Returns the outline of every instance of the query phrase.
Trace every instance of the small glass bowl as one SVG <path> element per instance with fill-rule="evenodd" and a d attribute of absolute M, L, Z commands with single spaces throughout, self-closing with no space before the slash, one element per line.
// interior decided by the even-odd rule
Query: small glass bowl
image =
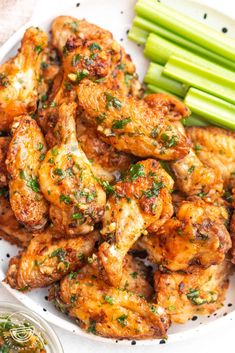
<path fill-rule="evenodd" d="M 47 353 L 64 353 L 62 346 L 57 336 L 52 328 L 39 316 L 33 312 L 29 310 L 23 306 L 6 302 L 0 302 L 0 315 L 1 317 L 9 315 L 13 319 L 19 322 L 24 322 L 25 320 L 31 324 L 35 327 L 35 332 L 40 333 L 46 342 L 45 347 Z"/>

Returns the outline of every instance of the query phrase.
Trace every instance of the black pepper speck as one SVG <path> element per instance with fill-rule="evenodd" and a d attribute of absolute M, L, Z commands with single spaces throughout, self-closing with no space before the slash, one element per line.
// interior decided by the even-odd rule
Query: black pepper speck
<path fill-rule="evenodd" d="M 218 314 L 216 313 L 212 314 L 215 316 Z"/>
<path fill-rule="evenodd" d="M 208 18 L 207 17 L 207 13 L 204 13 L 203 18 L 204 19 Z"/>
<path fill-rule="evenodd" d="M 230 307 L 234 304 L 230 303 L 229 302 L 228 307 Z"/>
<path fill-rule="evenodd" d="M 123 38 L 121 38 L 120 40 L 122 43 L 123 39 Z"/>
<path fill-rule="evenodd" d="M 136 345 L 136 341 L 133 340 L 131 343 L 131 345 Z"/>
<path fill-rule="evenodd" d="M 8 252 L 6 255 L 7 258 L 10 258 L 10 254 Z"/>
<path fill-rule="evenodd" d="M 159 344 L 165 344 L 167 342 L 163 339 L 161 340 L 160 340 Z"/>
<path fill-rule="evenodd" d="M 223 33 L 227 33 L 228 31 L 229 30 L 225 27 L 223 27 L 222 30 Z"/>
<path fill-rule="evenodd" d="M 129 28 L 126 32 L 127 36 L 129 33 Z"/>
<path fill-rule="evenodd" d="M 46 312 L 48 310 L 44 308 L 43 307 L 43 311 Z"/>
<path fill-rule="evenodd" d="M 228 315 L 227 314 L 226 311 L 223 315 L 224 316 Z"/>
<path fill-rule="evenodd" d="M 48 296 L 45 296 L 45 300 L 48 301 Z"/>
<path fill-rule="evenodd" d="M 115 343 L 118 343 L 118 340 L 116 340 Z"/>
<path fill-rule="evenodd" d="M 193 316 L 191 320 L 194 321 L 195 321 L 199 318 L 197 316 Z"/>
<path fill-rule="evenodd" d="M 78 3 L 77 2 L 76 7 L 79 7 L 80 5 L 80 3 Z"/>
<path fill-rule="evenodd" d="M 122 11 L 119 13 L 123 14 L 125 12 Z"/>

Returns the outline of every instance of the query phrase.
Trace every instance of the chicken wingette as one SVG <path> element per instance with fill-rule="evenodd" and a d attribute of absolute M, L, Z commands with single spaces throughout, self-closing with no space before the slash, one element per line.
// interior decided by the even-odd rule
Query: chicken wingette
<path fill-rule="evenodd" d="M 41 192 L 40 186 L 38 182 L 38 174 L 40 165 L 45 156 L 46 148 L 45 140 L 41 131 L 35 120 L 27 115 L 16 117 L 12 125 L 12 133 L 13 135 L 8 149 L 6 163 L 7 169 L 10 176 L 9 186 L 10 202 L 14 213 L 18 221 L 24 225 L 29 230 L 33 231 L 42 229 L 46 225 L 47 221 L 48 205 Z"/>
<path fill-rule="evenodd" d="M 226 254 L 231 247 L 231 240 L 230 235 L 226 229 L 225 222 L 228 222 L 228 213 L 224 207 L 219 207 L 200 201 L 190 202 L 184 201 L 178 210 L 175 218 L 168 220 L 156 233 L 145 236 L 139 241 L 139 245 L 148 252 L 150 260 L 172 271 L 176 271 L 180 270 L 189 271 L 198 267 L 206 268 L 212 265 L 219 264 L 224 260 Z"/>
<path fill-rule="evenodd" d="M 107 89 L 105 85 L 92 82 L 88 80 L 83 80 L 77 87 L 77 91 L 80 109 L 84 112 L 85 118 L 96 127 L 102 139 L 119 150 L 130 153 L 139 157 L 154 157 L 165 160 L 174 160 L 183 157 L 188 153 L 189 145 L 187 137 L 182 134 L 176 126 L 166 119 L 163 113 L 157 113 L 143 100 L 138 100 L 133 97 L 127 97 L 121 94 L 117 91 Z"/>
<path fill-rule="evenodd" d="M 52 288 L 50 294 L 50 298 L 54 300 L 56 307 L 75 319 L 79 325 L 88 332 L 105 337 L 124 339 L 133 339 L 156 338 L 165 337 L 169 324 L 168 318 L 163 308 L 155 304 L 149 303 L 143 298 L 136 294 L 130 291 L 113 287 L 106 284 L 106 282 L 94 274 L 91 269 L 91 264 L 83 268 L 77 273 L 73 273 L 66 276 L 60 283 Z"/>
<path fill-rule="evenodd" d="M 20 252 L 18 256 L 13 257 L 10 261 L 6 277 L 6 282 L 10 284 L 12 288 L 15 288 L 19 290 L 29 290 L 34 288 L 45 287 L 61 279 L 68 273 L 78 269 L 83 266 L 85 258 L 92 253 L 96 242 L 99 238 L 99 234 L 96 232 L 91 233 L 85 237 L 79 236 L 75 238 L 59 239 L 60 240 L 53 239 L 53 234 L 48 230 L 39 234 L 35 234 L 26 250 L 24 252 Z"/>
<path fill-rule="evenodd" d="M 1 194 L 0 199 L 0 237 L 6 240 L 12 244 L 16 244 L 18 246 L 23 248 L 27 247 L 32 237 L 32 233 L 28 231 L 27 230 L 26 228 L 19 224 L 16 219 L 11 207 L 9 200 L 3 195 L 4 189 L 0 189 Z M 7 193 L 6 189 L 4 193 Z"/>
<path fill-rule="evenodd" d="M 225 299 L 226 291 L 228 287 L 228 278 L 231 273 L 231 264 L 226 260 L 218 265 L 214 265 L 205 270 L 201 269 L 198 269 L 191 274 L 187 274 L 174 272 L 162 273 L 158 271 L 154 275 L 155 282 L 156 298 L 156 302 L 160 305 L 164 307 L 170 318 L 173 323 L 185 323 L 195 315 L 209 315 L 222 307 Z"/>
<path fill-rule="evenodd" d="M 209 167 L 213 168 L 221 173 L 224 184 L 225 187 L 229 187 L 230 179 L 235 172 L 235 132 L 230 131 L 217 127 L 209 126 L 211 127 L 191 127 L 186 129 L 186 133 L 193 143 L 195 152 L 202 163 Z"/>
<path fill-rule="evenodd" d="M 169 194 L 173 186 L 173 181 L 156 160 L 149 159 L 131 166 L 124 180 L 117 183 L 108 190 L 111 194 L 106 205 L 105 213 L 103 219 L 103 226 L 101 233 L 106 240 L 99 246 L 99 258 L 105 270 L 111 284 L 118 286 L 122 276 L 123 261 L 127 253 L 136 241 L 146 229 L 153 225 L 156 228 L 172 216 L 173 210 L 170 196 Z"/>
<path fill-rule="evenodd" d="M 105 193 L 92 172 L 90 163 L 77 140 L 75 123 L 76 105 L 74 102 L 69 104 L 64 104 L 59 107 L 59 119 L 57 123 L 56 129 L 60 137 L 61 142 L 48 151 L 41 165 L 39 173 L 39 180 L 43 194 L 50 203 L 49 214 L 55 229 L 70 236 L 80 234 L 84 234 L 93 230 L 94 224 L 100 221 L 103 215 L 106 199 Z"/>
<path fill-rule="evenodd" d="M 30 27 L 32 28 L 27 29 L 22 40 L 21 47 L 19 51 L 15 57 L 10 59 L 0 66 L 0 131 L 9 130 L 13 121 L 14 117 L 24 114 L 34 113 L 37 107 L 38 93 L 40 70 L 40 66 L 42 62 L 42 56 L 44 48 L 47 46 L 47 34 L 38 28 Z"/>

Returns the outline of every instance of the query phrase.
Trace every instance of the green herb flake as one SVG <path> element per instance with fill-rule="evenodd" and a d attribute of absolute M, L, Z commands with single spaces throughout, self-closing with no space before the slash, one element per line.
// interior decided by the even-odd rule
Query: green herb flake
<path fill-rule="evenodd" d="M 129 173 L 132 181 L 134 181 L 138 178 L 140 177 L 144 177 L 145 175 L 144 166 L 142 164 L 136 163 L 138 164 L 132 164 L 129 169 Z"/>
<path fill-rule="evenodd" d="M 31 178 L 33 177 L 29 178 L 26 185 L 31 188 L 34 192 L 39 192 L 40 190 L 39 184 L 36 178 Z"/>
<path fill-rule="evenodd" d="M 55 250 L 49 255 L 49 258 L 52 258 L 57 257 L 60 262 L 64 262 L 66 257 L 66 253 L 67 254 L 65 249 L 61 248 L 59 248 Z"/>
<path fill-rule="evenodd" d="M 194 150 L 197 152 L 201 150 L 203 148 L 199 145 L 197 143 L 194 147 Z"/>
<path fill-rule="evenodd" d="M 188 173 L 191 174 L 192 174 L 196 167 L 194 166 L 196 165 L 192 165 L 192 166 L 188 168 Z"/>
<path fill-rule="evenodd" d="M 154 181 L 152 185 L 152 188 L 148 190 L 143 192 L 143 195 L 147 198 L 157 197 L 159 194 L 160 189 L 161 189 L 165 186 L 163 182 L 162 181 L 160 182 Z"/>
<path fill-rule="evenodd" d="M 157 126 L 153 128 L 150 134 L 150 135 L 152 138 L 156 138 L 158 134 L 158 126 Z"/>
<path fill-rule="evenodd" d="M 119 324 L 123 327 L 125 327 L 127 324 L 126 319 L 129 317 L 125 314 L 124 314 L 120 316 L 116 319 Z"/>
<path fill-rule="evenodd" d="M 131 118 L 125 118 L 127 119 L 118 120 L 114 120 L 112 124 L 112 129 L 123 129 L 127 124 L 131 122 Z"/>
<path fill-rule="evenodd" d="M 53 172 L 53 174 L 59 176 L 63 179 L 66 175 L 66 174 L 62 169 L 58 168 L 56 168 Z"/>
<path fill-rule="evenodd" d="M 174 135 L 170 137 L 170 136 L 165 133 L 162 133 L 161 135 L 161 139 L 164 144 L 164 145 L 166 148 L 170 148 L 176 146 L 178 143 L 177 136 L 174 136 Z"/>
<path fill-rule="evenodd" d="M 97 43 L 96 42 L 92 43 L 90 46 L 89 44 L 89 48 L 88 46 L 89 50 L 94 51 L 95 50 L 99 50 L 100 51 L 102 49 L 100 45 Z"/>
<path fill-rule="evenodd" d="M 43 152 L 41 155 L 40 153 L 39 160 L 42 161 L 45 159 L 45 154 Z"/>
<path fill-rule="evenodd" d="M 37 150 L 40 151 L 43 149 L 43 144 L 42 143 L 38 143 Z"/>
<path fill-rule="evenodd" d="M 20 179 L 25 180 L 26 180 L 26 172 L 25 174 L 24 170 L 20 170 L 19 177 L 20 175 Z"/>
<path fill-rule="evenodd" d="M 97 334 L 96 329 L 96 321 L 91 319 L 90 318 L 89 328 L 88 326 L 87 332 L 90 333 L 91 333 L 95 335 Z"/>
<path fill-rule="evenodd" d="M 84 216 L 80 213 L 75 213 L 72 215 L 72 219 L 77 220 L 81 220 L 83 217 Z"/>
<path fill-rule="evenodd" d="M 0 74 L 0 86 L 4 87 L 8 87 L 9 85 L 9 80 L 6 75 L 7 74 L 1 73 Z"/>
<path fill-rule="evenodd" d="M 111 185 L 110 185 L 109 181 L 105 180 L 101 180 L 101 182 L 100 182 L 105 191 L 107 195 L 110 195 L 115 193 L 115 188 Z"/>
<path fill-rule="evenodd" d="M 107 295 L 104 295 L 103 297 L 105 301 L 106 302 L 110 304 L 111 305 L 115 304 L 114 303 L 114 301 L 112 297 Z"/>
<path fill-rule="evenodd" d="M 102 124 L 106 118 L 106 114 L 105 113 L 101 113 L 100 115 L 96 117 L 97 124 Z"/>
<path fill-rule="evenodd" d="M 72 202 L 70 197 L 66 195 L 62 194 L 61 196 L 60 194 L 60 202 L 64 202 L 66 205 L 70 205 L 71 203 Z"/>
<path fill-rule="evenodd" d="M 122 106 L 122 105 L 121 101 L 117 98 L 113 96 L 107 92 L 103 93 L 105 94 L 106 100 L 107 102 L 106 107 L 108 110 L 112 107 L 114 107 L 116 109 L 120 110 Z"/>
<path fill-rule="evenodd" d="M 42 52 L 42 46 L 41 45 L 37 45 L 36 47 L 35 45 L 34 51 L 39 54 Z"/>
<path fill-rule="evenodd" d="M 133 279 L 136 279 L 138 275 L 138 273 L 137 272 L 133 272 L 130 274 Z"/>
<path fill-rule="evenodd" d="M 58 154 L 58 148 L 55 147 L 51 149 L 51 152 L 53 156 L 57 156 Z"/>

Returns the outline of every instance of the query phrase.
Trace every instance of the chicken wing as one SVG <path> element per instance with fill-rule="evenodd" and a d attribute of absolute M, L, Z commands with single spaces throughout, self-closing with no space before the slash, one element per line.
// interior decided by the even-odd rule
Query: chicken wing
<path fill-rule="evenodd" d="M 39 179 L 42 191 L 46 199 L 51 203 L 49 213 L 54 226 L 59 231 L 68 235 L 84 234 L 93 230 L 94 224 L 100 221 L 103 215 L 106 198 L 105 193 L 91 171 L 91 166 L 87 158 L 81 148 L 76 137 L 75 117 L 76 111 L 76 104 L 62 104 L 59 109 L 59 118 L 56 129 L 60 135 L 61 143 L 48 151 L 44 160 L 41 165 L 39 173 Z"/>
<path fill-rule="evenodd" d="M 176 180 L 176 184 L 180 191 L 184 192 L 187 196 L 201 198 L 208 202 L 213 202 L 219 198 L 223 193 L 223 182 L 220 171 L 213 168 L 207 166 L 203 164 L 192 149 L 190 149 L 189 153 L 184 157 L 171 163 L 171 166 L 175 174 Z"/>
<path fill-rule="evenodd" d="M 16 56 L 8 60 L 7 62 L 0 66 L 0 131 L 9 130 L 14 117 L 21 115 L 35 112 L 37 105 L 40 68 L 42 61 L 42 53 L 47 44 L 47 34 L 39 29 L 32 27 L 27 29 L 22 40 L 21 48 Z"/>
<path fill-rule="evenodd" d="M 6 167 L 5 163 L 6 157 L 7 152 L 10 141 L 10 137 L 6 136 L 7 137 L 4 136 L 0 137 L 0 187 L 3 187 L 8 185 L 8 180 Z"/>
<path fill-rule="evenodd" d="M 55 304 L 58 309 L 68 313 L 71 317 L 75 318 L 80 326 L 89 333 L 97 334 L 106 337 L 122 339 L 133 339 L 156 338 L 165 337 L 170 322 L 165 314 L 164 309 L 155 304 L 147 303 L 145 299 L 129 291 L 120 289 L 107 285 L 101 278 L 97 278 L 92 272 L 89 266 L 85 266 L 79 273 L 70 274 L 63 279 L 59 285 L 53 287 L 50 294 L 50 298 L 54 300 Z"/>
<path fill-rule="evenodd" d="M 194 149 L 199 159 L 207 166 L 219 171 L 221 173 L 224 184 L 225 187 L 229 186 L 230 179 L 235 173 L 235 132 L 230 131 L 217 127 L 213 127 L 211 126 L 202 128 L 200 127 L 193 127 L 187 128 L 187 134 L 193 143 L 194 145 Z"/>
<path fill-rule="evenodd" d="M 40 165 L 45 156 L 46 147 L 43 135 L 35 120 L 26 115 L 24 116 L 20 116 L 13 121 L 12 128 L 13 136 L 8 149 L 6 163 L 7 169 L 11 179 L 9 185 L 10 203 L 17 220 L 30 230 L 40 230 L 45 226 L 47 219 L 48 205 L 41 192 L 38 180 L 38 173 Z"/>
<path fill-rule="evenodd" d="M 205 270 L 198 269 L 191 274 L 184 274 L 175 272 L 167 273 L 155 272 L 155 280 L 156 300 L 158 304 L 164 307 L 170 318 L 173 323 L 185 323 L 195 315 L 209 315 L 218 309 L 222 307 L 228 285 L 228 278 L 231 272 L 231 265 L 226 260 L 219 265 L 212 266 Z"/>
<path fill-rule="evenodd" d="M 180 131 L 164 117 L 163 113 L 156 114 L 148 105 L 144 100 L 138 100 L 132 97 L 126 97 L 122 95 L 117 91 L 112 91 L 106 88 L 105 85 L 97 84 L 88 80 L 83 80 L 77 87 L 77 91 L 80 108 L 85 112 L 85 118 L 96 127 L 102 139 L 116 148 L 124 152 L 128 152 L 140 157 L 154 157 L 167 160 L 177 159 L 182 157 L 188 152 L 189 146 L 187 137 L 182 135 Z"/>
<path fill-rule="evenodd" d="M 2 196 L 4 190 L 0 189 L 1 194 L 0 199 L 0 237 L 6 240 L 12 244 L 18 245 L 18 246 L 23 248 L 27 247 L 32 237 L 32 233 L 28 232 L 27 229 L 18 223 L 12 210 L 9 201 L 6 197 Z"/>
<path fill-rule="evenodd" d="M 169 220 L 155 233 L 144 237 L 139 241 L 139 245 L 143 248 L 147 250 L 150 260 L 172 271 L 176 271 L 181 270 L 188 271 L 198 267 L 206 268 L 212 265 L 220 264 L 224 259 L 226 254 L 231 247 L 231 238 L 224 224 L 228 222 L 228 213 L 224 207 L 219 207 L 208 204 L 202 201 L 196 201 L 194 202 L 184 202 L 180 207 L 175 217 Z"/>
<path fill-rule="evenodd" d="M 110 190 L 111 194 L 108 200 L 103 220 L 103 228 L 101 232 L 106 241 L 101 244 L 99 248 L 99 258 L 107 274 L 109 280 L 112 285 L 119 285 L 122 275 L 123 261 L 130 248 L 146 229 L 152 225 L 156 227 L 166 220 L 166 215 L 170 218 L 173 212 L 169 193 L 173 186 L 173 182 L 170 176 L 161 167 L 157 161 L 149 159 L 131 166 L 125 179 L 119 182 Z M 169 208 L 169 212 L 164 211 Z"/>
<path fill-rule="evenodd" d="M 10 284 L 12 288 L 16 288 L 19 290 L 29 290 L 33 288 L 44 287 L 48 286 L 54 282 L 59 280 L 65 276 L 69 272 L 79 269 L 84 263 L 85 258 L 91 254 L 94 248 L 95 244 L 99 237 L 98 233 L 96 232 L 91 233 L 85 237 L 80 236 L 75 238 L 57 240 L 53 240 L 53 234 L 48 230 L 42 233 L 34 235 L 26 251 L 20 252 L 18 256 L 12 258 L 10 261 L 6 277 L 6 282 Z"/>
<path fill-rule="evenodd" d="M 131 94 L 136 96 L 140 96 L 140 90 L 141 86 L 135 71 L 135 67 L 130 57 L 125 51 L 113 38 L 112 34 L 108 31 L 101 28 L 84 20 L 77 20 L 76 18 L 65 16 L 59 16 L 52 22 L 52 43 L 59 52 L 62 58 L 65 77 L 67 84 L 78 84 L 84 77 L 88 77 L 94 80 L 102 80 L 108 88 L 121 91 L 125 95 Z"/>

